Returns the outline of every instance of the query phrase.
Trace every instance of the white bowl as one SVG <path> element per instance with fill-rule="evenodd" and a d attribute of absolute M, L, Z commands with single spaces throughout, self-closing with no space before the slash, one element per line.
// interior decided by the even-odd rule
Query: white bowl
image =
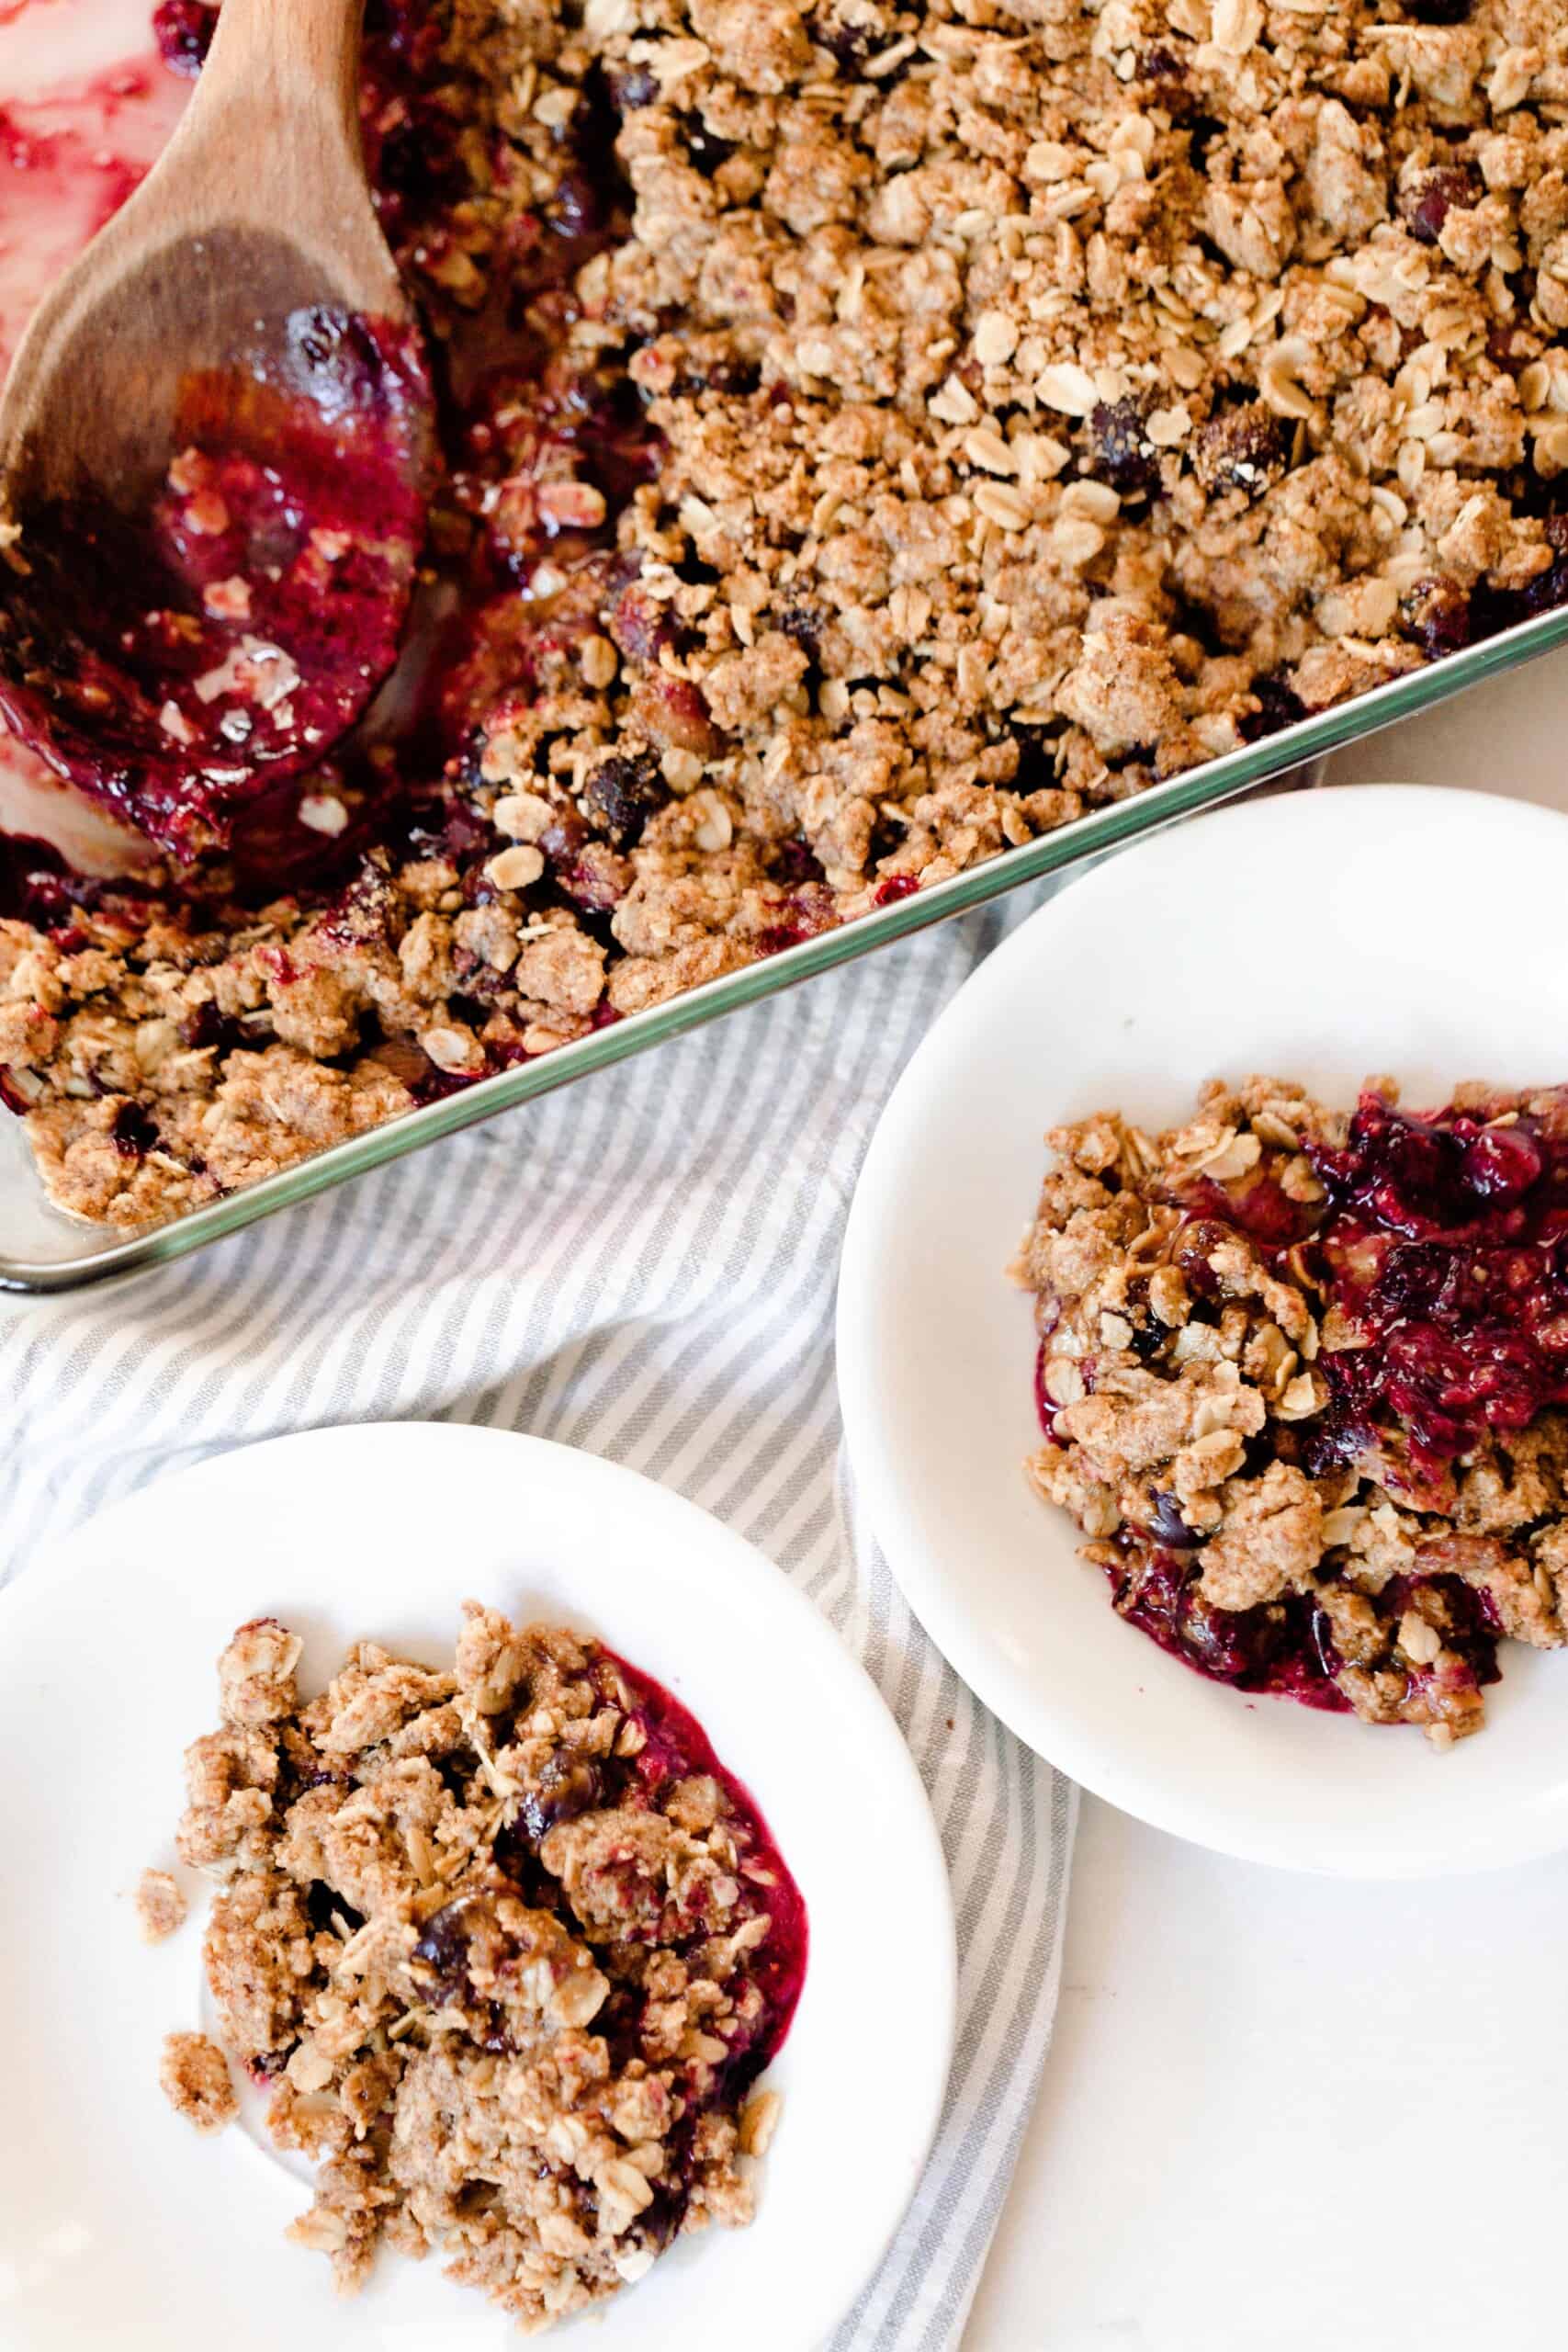
<path fill-rule="evenodd" d="M 561 2332 L 603 2352 L 804 2352 L 829 2333 L 874 2271 L 916 2187 L 938 2119 L 953 2036 L 954 1946 L 946 1869 L 919 1775 L 880 1697 L 818 1611 L 761 1555 L 695 1507 L 628 1471 L 558 1444 L 467 1426 L 384 1425 L 299 1435 L 229 1454 L 150 1488 L 94 1523 L 0 1599 L 0 1776 L 7 1792 L 0 2005 L 9 2020 L 0 2160 L 0 2341 L 8 2352 L 202 2352 L 217 2342 L 228 2352 L 433 2352 L 516 2344 L 504 2314 L 425 2265 L 384 2254 L 364 2295 L 337 2301 L 325 2261 L 283 2241 L 284 2226 L 309 2200 L 294 2173 L 239 2128 L 204 2142 L 165 2105 L 156 2083 L 162 2035 L 202 2022 L 199 1921 L 157 1950 L 141 1946 L 128 1897 L 144 1866 L 172 1862 L 184 1745 L 216 1722 L 215 1659 L 236 1623 L 275 1613 L 304 1634 L 307 1688 L 331 1672 L 348 1640 L 369 1634 L 433 1659 L 449 1653 L 464 1596 L 590 1630 L 676 1691 L 755 1796 L 806 1895 L 809 1924 L 808 1971 L 792 2030 L 768 2077 L 784 2101 L 752 2228 L 685 2239 L 637 2286 Z"/>
<path fill-rule="evenodd" d="M 1410 1876 L 1512 1862 L 1568 1846 L 1568 1657 L 1505 1643 L 1482 1734 L 1442 1754 L 1413 1729 L 1379 1727 L 1206 1681 L 1114 1615 L 1102 1576 L 1077 1558 L 1078 1531 L 1026 1487 L 1021 1464 L 1037 1443 L 1031 1302 L 1003 1274 L 1035 1206 L 1047 1125 L 1113 1106 L 1150 1126 L 1178 1119 L 1208 1077 L 1279 1073 L 1348 1102 L 1366 1074 L 1393 1072 L 1411 1103 L 1440 1102 L 1467 1077 L 1515 1083 L 1568 1080 L 1568 820 L 1540 808 L 1451 790 L 1382 786 L 1270 798 L 1202 818 L 1103 864 L 1027 921 L 967 982 L 922 1044 L 886 1108 L 864 1168 L 848 1228 L 839 1304 L 839 1375 L 851 1457 L 879 1539 L 912 1607 L 959 1672 L 1023 1739 L 1094 1792 L 1161 1827 L 1243 1858 L 1345 1874 Z"/>

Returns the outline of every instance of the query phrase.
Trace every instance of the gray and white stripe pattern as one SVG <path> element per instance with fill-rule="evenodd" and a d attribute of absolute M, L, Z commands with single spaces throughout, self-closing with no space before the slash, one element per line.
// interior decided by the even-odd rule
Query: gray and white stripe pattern
<path fill-rule="evenodd" d="M 1055 2004 L 1074 1793 L 979 1706 L 915 1623 L 859 1514 L 842 1458 L 831 1340 L 838 1256 L 850 1197 L 877 1114 L 904 1062 L 943 1002 L 1004 927 L 993 910 L 771 1001 L 274 1220 L 139 1285 L 83 1299 L 0 1305 L 0 1378 L 13 1407 L 0 1453 L 7 1575 L 48 1541 L 164 1471 L 224 1447 L 304 1428 L 385 1419 L 445 1419 L 532 1430 L 624 1462 L 683 1492 L 758 1544 L 806 1588 L 865 1665 L 901 1723 L 931 1793 L 953 1878 L 960 1932 L 960 2021 L 955 2064 L 938 2147 L 904 2229 L 832 2351 L 942 2352 L 958 2342 L 1040 2074 Z"/>

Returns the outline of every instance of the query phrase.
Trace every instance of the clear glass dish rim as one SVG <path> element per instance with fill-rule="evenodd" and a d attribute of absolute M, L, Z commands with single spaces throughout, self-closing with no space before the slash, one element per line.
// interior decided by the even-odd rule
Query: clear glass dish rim
<path fill-rule="evenodd" d="M 163 1265 L 421 1148 L 542 1096 L 716 1019 L 991 900 L 1005 892 L 1104 854 L 1443 701 L 1450 695 L 1538 657 L 1568 638 L 1568 608 L 1545 614 L 1158 784 L 828 933 L 707 983 L 514 1069 L 502 1071 L 171 1221 L 59 1261 L 30 1261 L 0 1252 L 0 1290 L 55 1295 Z"/>

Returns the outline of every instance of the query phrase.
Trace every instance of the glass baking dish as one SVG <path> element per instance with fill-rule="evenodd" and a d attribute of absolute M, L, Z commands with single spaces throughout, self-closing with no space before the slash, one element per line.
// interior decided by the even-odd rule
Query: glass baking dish
<path fill-rule="evenodd" d="M 163 1264 L 425 1145 L 581 1079 L 716 1018 L 981 904 L 1029 881 L 1065 871 L 1326 753 L 1547 651 L 1568 637 L 1568 608 L 1542 615 L 1371 692 L 1189 771 L 860 919 L 699 988 L 333 1147 L 259 1183 L 144 1232 L 114 1238 L 54 1209 L 46 1201 L 17 1120 L 0 1120 L 0 1288 L 39 1294 L 63 1292 Z"/>

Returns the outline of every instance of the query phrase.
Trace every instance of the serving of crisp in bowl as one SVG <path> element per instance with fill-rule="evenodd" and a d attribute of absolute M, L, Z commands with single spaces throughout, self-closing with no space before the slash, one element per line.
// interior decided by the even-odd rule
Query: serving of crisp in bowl
<path fill-rule="evenodd" d="M 880 1540 L 916 1611 L 959 1670 L 1019 1734 L 1084 1784 L 1160 1826 L 1246 1858 L 1353 1875 L 1413 1875 L 1517 1860 L 1568 1842 L 1562 1397 L 1568 1394 L 1560 1041 L 1568 1004 L 1551 910 L 1568 876 L 1568 824 L 1554 813 L 1458 791 L 1371 786 L 1280 798 L 1218 814 L 1100 869 L 1024 922 L 963 989 L 916 1055 L 885 1114 L 855 1196 L 840 1285 L 839 1368 L 851 1455 Z"/>

